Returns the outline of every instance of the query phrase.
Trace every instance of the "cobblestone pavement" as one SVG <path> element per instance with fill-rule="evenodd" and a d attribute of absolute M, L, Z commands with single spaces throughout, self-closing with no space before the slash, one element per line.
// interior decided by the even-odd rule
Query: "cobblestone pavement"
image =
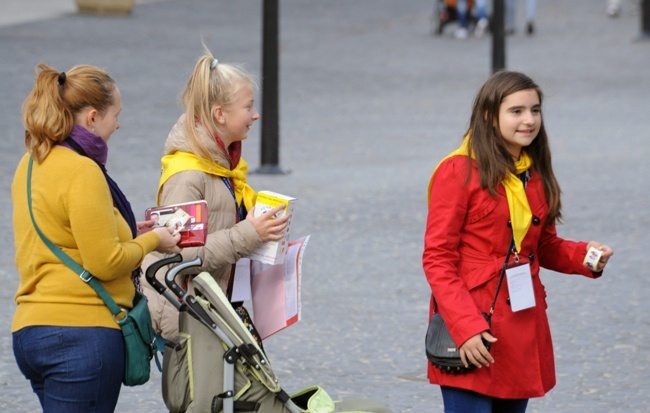
<path fill-rule="evenodd" d="M 449 31 L 438 37 L 430 35 L 432 1 L 353 0 L 286 0 L 281 2 L 280 92 L 281 166 L 289 174 L 249 176 L 256 189 L 269 189 L 298 196 L 294 234 L 312 236 L 304 258 L 303 320 L 266 341 L 266 349 L 285 388 L 290 393 L 317 383 L 335 398 L 370 398 L 386 403 L 397 413 L 442 412 L 439 389 L 426 383 L 423 347 L 429 291 L 421 269 L 422 238 L 426 213 L 426 185 L 436 163 L 457 145 L 467 124 L 473 95 L 491 71 L 490 38 L 455 40 Z M 548 0 L 540 2 L 535 36 L 518 33 L 507 38 L 507 67 L 529 73 L 545 90 L 545 120 L 553 148 L 555 169 L 563 189 L 565 224 L 558 229 L 567 238 L 603 241 L 617 251 L 604 277 L 596 281 L 543 272 L 556 351 L 558 385 L 544 398 L 531 400 L 528 412 L 648 412 L 650 337 L 648 287 L 643 277 L 650 263 L 647 250 L 650 139 L 646 128 L 650 90 L 650 40 L 640 40 L 640 16 L 628 8 L 616 19 L 606 17 L 604 2 Z M 120 85 L 124 104 L 120 130 L 110 141 L 109 173 L 120 183 L 138 214 L 153 203 L 163 141 L 180 112 L 177 99 L 204 41 L 221 61 L 241 63 L 257 75 L 261 66 L 261 2 L 213 0 L 139 2 L 130 17 L 100 17 L 67 13 L 32 21 L 0 26 L 0 158 L 2 254 L 0 258 L 0 332 L 0 409 L 9 412 L 38 412 L 37 399 L 16 367 L 11 348 L 10 326 L 16 284 L 9 190 L 13 172 L 23 148 L 19 108 L 33 84 L 33 68 L 41 61 L 63 70 L 84 62 L 106 68 Z M 147 385 L 122 390 L 118 412 L 164 412 L 157 371 Z M 252 129 L 244 151 L 252 171 L 259 166 L 260 127 Z"/>

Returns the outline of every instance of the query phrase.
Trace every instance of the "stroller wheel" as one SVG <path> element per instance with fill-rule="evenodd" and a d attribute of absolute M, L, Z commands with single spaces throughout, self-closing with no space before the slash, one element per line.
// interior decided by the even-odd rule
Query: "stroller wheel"
<path fill-rule="evenodd" d="M 215 395 L 212 400 L 210 412 L 213 413 L 219 413 L 221 410 L 222 406 L 221 399 L 219 396 L 220 395 Z"/>

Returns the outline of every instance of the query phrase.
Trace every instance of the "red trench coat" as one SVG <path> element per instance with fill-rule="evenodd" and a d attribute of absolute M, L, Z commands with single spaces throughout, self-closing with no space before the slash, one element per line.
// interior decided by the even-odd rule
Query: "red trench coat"
<path fill-rule="evenodd" d="M 476 167 L 472 168 L 472 176 L 469 184 L 465 186 L 468 166 L 466 156 L 454 156 L 443 161 L 432 178 L 423 260 L 423 267 L 435 300 L 429 313 L 440 312 L 456 342 L 461 344 L 473 336 L 488 329 L 488 325 L 480 313 L 489 311 L 496 289 L 499 276 L 511 238 L 511 231 L 508 225 L 510 216 L 504 188 L 499 185 L 497 198 L 491 197 L 487 191 L 481 189 Z M 582 264 L 587 248 L 586 243 L 569 241 L 558 237 L 555 226 L 545 226 L 548 207 L 540 177 L 533 171 L 526 187 L 527 198 L 533 215 L 532 223 L 522 244 L 519 256 L 530 260 L 536 307 L 513 313 L 508 303 L 508 286 L 505 278 L 499 294 L 490 328 L 492 335 L 498 339 L 490 351 L 496 363 L 462 375 L 452 375 L 444 373 L 429 364 L 428 375 L 430 383 L 471 390 L 491 397 L 516 399 L 542 396 L 556 384 L 554 361 L 550 329 L 546 313 L 546 293 L 539 276 L 540 266 L 553 271 L 596 278 L 602 274 L 588 271 Z"/>

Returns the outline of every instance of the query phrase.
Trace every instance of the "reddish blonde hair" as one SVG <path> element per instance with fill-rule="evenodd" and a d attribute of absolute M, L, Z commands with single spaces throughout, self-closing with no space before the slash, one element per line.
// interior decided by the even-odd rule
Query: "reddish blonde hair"
<path fill-rule="evenodd" d="M 114 102 L 115 81 L 103 70 L 89 65 L 78 65 L 64 73 L 60 73 L 53 68 L 45 64 L 38 64 L 35 70 L 36 74 L 35 86 L 23 103 L 22 120 L 25 131 L 25 146 L 37 162 L 42 162 L 47 156 L 53 146 L 65 140 L 70 133 L 74 124 L 75 117 L 81 110 L 89 107 L 95 109 L 100 113 L 104 113 Z"/>

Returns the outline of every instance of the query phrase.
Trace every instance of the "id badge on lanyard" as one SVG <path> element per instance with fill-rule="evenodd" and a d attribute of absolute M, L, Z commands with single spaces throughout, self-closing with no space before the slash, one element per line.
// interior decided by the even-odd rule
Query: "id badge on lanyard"
<path fill-rule="evenodd" d="M 536 306 L 530 263 L 521 259 L 513 245 L 512 250 L 514 254 L 514 262 L 508 265 L 506 271 L 506 275 L 510 299 L 511 310 L 515 312 L 534 307 Z M 525 190 L 531 173 L 527 170 L 518 176 L 522 182 Z"/>
<path fill-rule="evenodd" d="M 511 307 L 512 311 L 515 312 L 534 307 L 536 305 L 530 263 L 522 261 L 516 251 L 514 251 L 514 263 L 508 265 L 506 271 L 506 275 Z"/>

